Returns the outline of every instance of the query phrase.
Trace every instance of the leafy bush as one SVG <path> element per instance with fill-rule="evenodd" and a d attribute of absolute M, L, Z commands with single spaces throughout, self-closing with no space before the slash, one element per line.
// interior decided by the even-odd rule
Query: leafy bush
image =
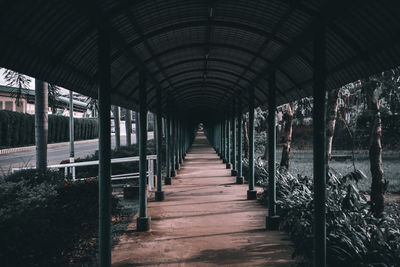
<path fill-rule="evenodd" d="M 7 177 L 0 182 L 0 261 L 3 266 L 56 266 L 67 264 L 69 256 L 80 244 L 96 236 L 98 219 L 98 180 L 92 179 L 72 183 L 64 181 L 64 177 L 56 172 L 50 171 L 41 174 L 33 170 L 17 172 Z M 113 215 L 119 215 L 120 209 L 117 198 L 112 197 L 112 211 Z"/>
<path fill-rule="evenodd" d="M 369 203 L 365 194 L 358 191 L 357 182 L 366 176 L 357 170 L 340 178 L 335 172 L 330 172 L 327 187 L 327 212 L 326 216 L 327 230 L 327 261 L 329 266 L 396 266 L 400 261 L 400 208 L 398 204 L 388 203 L 386 213 L 381 217 L 376 217 L 371 213 Z M 312 257 L 313 232 L 312 231 L 314 218 L 313 209 L 313 180 L 306 176 L 294 176 L 284 170 L 278 170 L 276 179 L 277 183 L 277 211 L 282 219 L 280 228 L 288 232 L 296 247 L 294 255 L 299 255 L 305 258 L 304 266 L 308 266 Z M 265 162 L 259 160 L 255 161 L 255 177 L 259 185 L 268 186 L 267 168 L 264 166 Z M 264 189 L 263 201 L 268 202 L 267 189 Z"/>

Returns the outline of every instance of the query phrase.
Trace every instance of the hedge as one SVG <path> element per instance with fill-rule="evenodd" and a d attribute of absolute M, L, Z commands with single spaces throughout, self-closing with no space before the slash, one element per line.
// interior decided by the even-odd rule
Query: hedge
<path fill-rule="evenodd" d="M 88 249 L 93 239 L 98 235 L 98 180 L 90 179 L 84 181 L 72 182 L 65 181 L 63 175 L 53 171 L 48 171 L 44 173 L 40 173 L 34 170 L 24 170 L 5 177 L 0 182 L 0 258 L 1 266 L 67 266 L 75 252 Z M 112 214 L 118 218 L 121 214 L 121 209 L 118 198 L 112 195 Z"/>
<path fill-rule="evenodd" d="M 0 110 L 0 147 L 4 148 L 31 145 L 35 143 L 35 131 L 34 127 L 35 121 L 34 115 L 3 110 Z M 48 122 L 48 143 L 64 142 L 69 140 L 69 117 L 57 115 L 49 115 Z M 96 119 L 88 118 L 74 118 L 74 124 L 75 128 L 74 130 L 75 140 L 93 139 L 98 137 L 98 123 Z"/>

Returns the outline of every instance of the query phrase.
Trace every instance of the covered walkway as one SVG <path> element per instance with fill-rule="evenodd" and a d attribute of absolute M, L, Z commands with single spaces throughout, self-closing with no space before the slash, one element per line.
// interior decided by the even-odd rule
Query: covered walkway
<path fill-rule="evenodd" d="M 173 181 L 173 186 L 164 187 L 166 200 L 162 202 L 149 202 L 149 215 L 152 221 L 151 231 L 138 233 L 136 229 L 136 222 L 129 227 L 133 231 L 128 231 L 121 238 L 119 243 L 114 249 L 112 257 L 113 266 L 154 265 L 158 266 L 171 264 L 204 266 L 209 265 L 252 266 L 290 266 L 292 250 L 290 243 L 283 233 L 265 230 L 265 221 L 266 209 L 256 201 L 246 201 L 247 186 L 236 184 L 236 177 L 231 176 L 231 170 L 226 168 L 206 139 L 203 132 L 199 132 L 192 147 L 189 151 L 184 162 Z"/>

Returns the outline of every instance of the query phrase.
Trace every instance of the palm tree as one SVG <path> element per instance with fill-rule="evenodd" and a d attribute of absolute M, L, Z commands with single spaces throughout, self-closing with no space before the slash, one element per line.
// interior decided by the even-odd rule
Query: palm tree
<path fill-rule="evenodd" d="M 55 114 L 57 110 L 57 98 L 60 94 L 60 88 L 54 84 L 50 84 L 49 82 L 48 87 L 48 103 L 51 108 L 53 114 Z"/>
<path fill-rule="evenodd" d="M 284 143 L 282 149 L 282 155 L 281 159 L 280 166 L 284 168 L 289 169 L 290 152 L 292 137 L 292 128 L 294 111 L 292 102 L 285 104 L 284 124 L 285 123 L 283 135 Z"/>
<path fill-rule="evenodd" d="M 16 98 L 16 105 L 20 107 L 20 100 L 22 93 L 22 89 L 28 89 L 31 82 L 31 79 L 27 76 L 18 72 L 16 72 L 12 70 L 4 69 L 3 75 L 4 79 L 7 83 L 7 85 L 12 87 L 16 87 L 16 91 L 14 92 L 13 92 L 12 96 Z"/>

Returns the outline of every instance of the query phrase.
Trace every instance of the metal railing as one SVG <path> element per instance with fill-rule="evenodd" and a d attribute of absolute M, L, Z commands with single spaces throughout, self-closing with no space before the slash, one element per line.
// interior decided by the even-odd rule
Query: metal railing
<path fill-rule="evenodd" d="M 98 159 L 93 161 L 76 162 L 70 163 L 50 165 L 46 167 L 49 169 L 64 169 L 64 173 L 67 178 L 69 173 L 72 173 L 72 179 L 73 181 L 85 179 L 89 177 L 75 178 L 75 168 L 78 167 L 90 166 L 99 165 Z M 157 159 L 157 155 L 146 155 L 148 169 L 147 173 L 148 177 L 148 184 L 150 192 L 155 186 L 155 180 L 154 169 L 155 163 L 154 163 Z M 112 175 L 110 180 L 124 180 L 135 179 L 139 178 L 139 172 L 131 173 Z M 118 163 L 122 163 L 139 161 L 139 155 L 134 157 L 117 158 L 111 159 L 111 164 Z M 33 165 L 32 167 L 12 168 L 12 172 L 24 169 L 36 169 Z"/>

